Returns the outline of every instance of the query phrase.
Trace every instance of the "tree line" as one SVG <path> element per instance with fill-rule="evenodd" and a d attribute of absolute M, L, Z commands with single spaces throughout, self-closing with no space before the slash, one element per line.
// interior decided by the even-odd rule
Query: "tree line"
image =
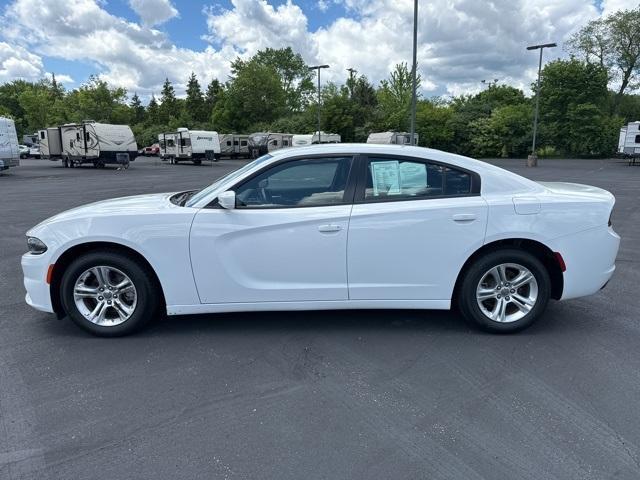
<path fill-rule="evenodd" d="M 125 89 L 111 86 L 94 75 L 79 88 L 67 91 L 53 77 L 36 82 L 17 80 L 0 85 L 0 114 L 14 118 L 19 134 L 30 133 L 44 127 L 85 120 L 131 125 L 139 145 L 145 146 L 155 142 L 159 133 L 183 127 L 230 133 L 248 133 L 259 131 L 310 133 L 317 129 L 317 93 L 313 76 L 301 56 L 290 48 L 276 49 L 266 48 L 248 59 L 236 59 L 231 66 L 231 74 L 225 82 L 215 79 L 203 87 L 193 72 L 188 78 L 185 98 L 178 98 L 171 82 L 167 78 L 160 92 L 144 105 L 136 92 L 130 97 Z M 632 92 L 640 85 L 640 8 L 622 11 L 587 24 L 564 45 L 571 54 L 570 58 L 547 62 L 542 72 L 540 103 L 539 154 L 543 156 L 606 156 L 615 152 L 619 128 L 627 122 L 640 119 L 640 97 Z M 420 98 L 417 104 L 416 125 L 420 145 L 478 157 L 523 157 L 530 152 L 534 99 L 519 89 L 505 85 L 490 85 L 479 93 L 447 98 Z M 330 82 L 321 88 L 321 121 L 323 131 L 341 134 L 343 142 L 365 142 L 369 133 L 389 130 L 408 131 L 410 118 L 411 70 L 402 62 L 376 86 L 364 75 L 351 75 L 342 86 Z"/>

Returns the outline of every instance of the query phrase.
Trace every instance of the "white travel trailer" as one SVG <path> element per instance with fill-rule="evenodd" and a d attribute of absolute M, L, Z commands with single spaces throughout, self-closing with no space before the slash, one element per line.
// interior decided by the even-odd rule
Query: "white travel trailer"
<path fill-rule="evenodd" d="M 296 147 L 305 146 L 321 143 L 321 144 L 332 143 L 341 143 L 341 135 L 333 133 L 328 133 L 321 131 L 319 135 L 317 131 L 313 134 L 305 134 L 293 135 L 292 142 L 292 146 Z"/>
<path fill-rule="evenodd" d="M 11 118 L 0 117 L 0 171 L 5 170 L 11 167 L 18 166 L 20 162 L 19 144 L 16 132 L 14 120 L 10 119 Z"/>
<path fill-rule="evenodd" d="M 404 132 L 387 131 L 387 132 L 372 133 L 369 135 L 366 143 L 379 144 L 388 144 L 411 145 L 410 137 L 410 133 Z M 414 145 L 418 145 L 418 135 L 416 132 L 414 140 Z"/>
<path fill-rule="evenodd" d="M 221 151 L 218 133 L 214 131 L 192 130 L 185 128 L 180 128 L 176 131 L 163 133 L 158 136 L 161 158 L 169 160 L 172 164 L 182 161 L 191 161 L 196 165 L 200 165 L 203 160 L 218 161 Z"/>
<path fill-rule="evenodd" d="M 219 135 L 221 155 L 234 158 L 243 157 L 249 157 L 248 139 L 248 135 L 236 134 L 223 134 Z"/>
<path fill-rule="evenodd" d="M 640 121 L 635 121 L 629 123 L 620 129 L 618 148 L 618 153 L 631 156 L 636 156 L 640 155 Z"/>
<path fill-rule="evenodd" d="M 62 140 L 60 127 L 54 127 L 50 128 L 44 129 L 38 131 L 41 159 L 57 160 L 62 158 Z"/>
<path fill-rule="evenodd" d="M 100 168 L 107 164 L 115 164 L 122 161 L 122 155 L 128 155 L 128 160 L 135 160 L 137 153 L 137 145 L 131 128 L 127 125 L 104 124 L 91 121 L 87 121 L 77 124 L 66 124 L 59 127 L 60 132 L 61 156 L 65 167 L 72 167 L 85 163 L 93 163 L 96 167 Z M 51 145 L 49 145 L 50 154 L 51 156 Z"/>
<path fill-rule="evenodd" d="M 293 134 L 281 133 L 257 132 L 249 135 L 248 140 L 249 153 L 252 158 L 256 158 L 265 154 L 271 151 L 292 146 Z"/>

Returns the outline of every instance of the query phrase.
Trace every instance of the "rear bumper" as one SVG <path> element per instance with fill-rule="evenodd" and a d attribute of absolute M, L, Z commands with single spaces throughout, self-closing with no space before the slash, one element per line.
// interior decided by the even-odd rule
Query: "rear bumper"
<path fill-rule="evenodd" d="M 24 277 L 24 284 L 26 292 L 25 300 L 27 304 L 36 309 L 44 312 L 53 313 L 54 311 L 51 301 L 50 286 L 46 281 L 47 272 L 49 264 L 48 254 L 34 255 L 27 253 L 22 256 L 21 264 Z"/>
<path fill-rule="evenodd" d="M 552 243 L 553 250 L 561 253 L 566 265 L 566 270 L 564 274 L 564 286 L 562 300 L 570 299 L 593 294 L 603 288 L 611 278 L 615 270 L 615 260 L 619 249 L 620 237 L 609 227 L 603 226 L 555 239 Z"/>

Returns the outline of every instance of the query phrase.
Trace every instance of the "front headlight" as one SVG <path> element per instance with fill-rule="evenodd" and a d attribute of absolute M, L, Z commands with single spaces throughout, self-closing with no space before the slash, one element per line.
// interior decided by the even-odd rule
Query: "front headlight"
<path fill-rule="evenodd" d="M 43 253 L 47 251 L 47 246 L 39 239 L 35 237 L 27 237 L 27 243 L 28 249 L 30 253 L 38 255 Z"/>

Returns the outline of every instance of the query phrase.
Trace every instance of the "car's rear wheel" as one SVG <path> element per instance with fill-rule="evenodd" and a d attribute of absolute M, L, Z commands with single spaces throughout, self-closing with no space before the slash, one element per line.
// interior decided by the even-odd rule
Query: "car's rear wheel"
<path fill-rule="evenodd" d="M 152 278 L 146 268 L 138 262 L 123 254 L 113 251 L 93 252 L 80 256 L 71 263 L 63 274 L 60 293 L 63 307 L 71 319 L 82 328 L 96 335 L 103 336 L 119 336 L 131 333 L 141 328 L 155 316 L 159 302 L 159 297 Z"/>
<path fill-rule="evenodd" d="M 502 333 L 509 333 L 521 330 L 529 326 L 538 319 L 545 309 L 549 299 L 551 290 L 551 283 L 549 275 L 543 264 L 533 255 L 525 251 L 514 249 L 506 249 L 491 252 L 481 257 L 472 264 L 464 274 L 458 297 L 458 305 L 465 318 L 487 331 Z"/>

